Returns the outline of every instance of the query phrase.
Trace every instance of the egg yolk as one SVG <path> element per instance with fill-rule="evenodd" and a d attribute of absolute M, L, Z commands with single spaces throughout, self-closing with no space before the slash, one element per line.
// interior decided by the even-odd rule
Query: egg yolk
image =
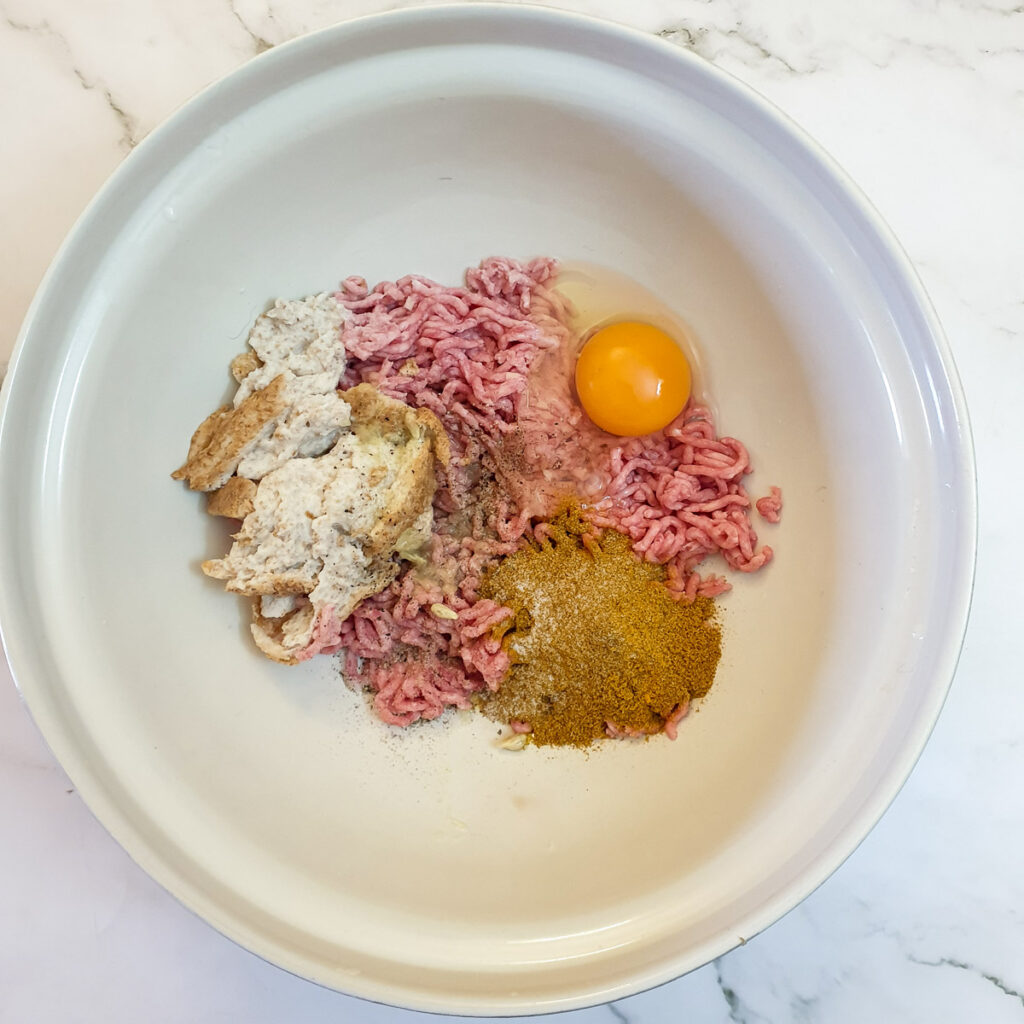
<path fill-rule="evenodd" d="M 654 326 L 639 322 L 622 322 L 612 324 L 595 332 L 583 346 L 576 365 L 575 376 L 577 394 L 585 412 L 597 426 L 610 433 L 622 436 L 642 436 L 664 428 L 683 410 L 690 395 L 691 375 L 689 364 L 679 345 L 667 334 Z"/>

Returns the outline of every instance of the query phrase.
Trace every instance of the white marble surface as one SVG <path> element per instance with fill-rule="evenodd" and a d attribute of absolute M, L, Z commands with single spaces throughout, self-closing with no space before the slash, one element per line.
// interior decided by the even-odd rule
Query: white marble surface
<path fill-rule="evenodd" d="M 628 22 L 691 48 L 760 90 L 806 128 L 847 168 L 898 234 L 925 280 L 950 338 L 968 394 L 978 449 L 981 535 L 974 611 L 961 664 L 942 719 L 915 773 L 882 823 L 828 883 L 768 932 L 705 968 L 653 992 L 563 1018 L 583 1022 L 937 1022 L 1024 1020 L 1024 703 L 1020 687 L 1023 648 L 1019 614 L 1024 558 L 1016 544 L 1022 488 L 1017 441 L 1024 363 L 1024 9 L 1013 0 L 569 0 L 561 5 Z M 431 1019 L 350 999 L 290 976 L 234 946 L 185 910 L 144 875 L 92 818 L 40 739 L 0 662 L 0 1022 L 25 1022 L 397 1022 Z M 57 245 L 87 201 L 132 146 L 191 94 L 268 46 L 347 17 L 408 4 L 355 0 L 0 0 L 0 363 L 6 360 L 32 294 Z"/>

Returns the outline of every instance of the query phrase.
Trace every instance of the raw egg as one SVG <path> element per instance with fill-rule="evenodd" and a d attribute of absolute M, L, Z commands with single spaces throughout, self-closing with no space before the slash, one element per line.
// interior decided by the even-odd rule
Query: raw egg
<path fill-rule="evenodd" d="M 664 428 L 684 409 L 691 392 L 691 371 L 686 356 L 673 338 L 658 328 L 646 323 L 629 321 L 610 324 L 596 331 L 585 343 L 578 357 L 575 372 L 576 389 L 582 407 L 593 422 L 607 432 L 622 436 L 642 436 Z"/>

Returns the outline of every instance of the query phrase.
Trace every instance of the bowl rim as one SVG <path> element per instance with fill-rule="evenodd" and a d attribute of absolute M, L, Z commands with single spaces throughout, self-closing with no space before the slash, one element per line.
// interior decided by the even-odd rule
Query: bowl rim
<path fill-rule="evenodd" d="M 665 38 L 611 20 L 530 3 L 464 2 L 391 10 L 350 19 L 294 38 L 256 56 L 203 88 L 154 128 L 120 163 L 75 221 L 41 280 L 20 328 L 0 393 L 0 483 L 16 474 L 11 454 L 17 425 L 10 411 L 12 394 L 19 388 L 19 367 L 38 317 L 79 236 L 86 234 L 108 201 L 146 157 L 205 107 L 228 83 L 239 86 L 303 49 L 324 45 L 353 31 L 402 29 L 424 22 L 458 21 L 536 23 L 539 31 L 559 25 L 601 37 L 611 45 L 669 57 L 728 91 L 774 129 L 783 133 L 820 171 L 890 260 L 891 268 L 920 319 L 940 361 L 955 416 L 954 449 L 959 479 L 956 563 L 947 618 L 950 628 L 937 646 L 935 669 L 913 733 L 908 733 L 876 789 L 803 872 L 747 917 L 740 939 L 734 929 L 621 982 L 551 998 L 540 1005 L 511 997 L 462 1000 L 454 993 L 447 1000 L 395 982 L 347 978 L 344 988 L 304 966 L 299 956 L 284 956 L 276 944 L 226 913 L 152 848 L 75 750 L 75 744 L 41 706 L 32 707 L 32 694 L 40 666 L 22 621 L 16 589 L 6 574 L 0 576 L 0 637 L 23 705 L 94 816 L 138 865 L 178 901 L 237 944 L 298 977 L 366 999 L 428 1012 L 493 1016 L 544 1013 L 589 1007 L 648 990 L 707 964 L 764 930 L 798 905 L 832 875 L 857 848 L 893 802 L 915 766 L 933 730 L 953 680 L 966 633 L 974 587 L 978 528 L 976 460 L 965 396 L 949 344 L 913 264 L 880 214 L 837 162 L 780 108 L 735 76 Z M 0 500 L 0 548 L 15 543 L 5 503 Z"/>

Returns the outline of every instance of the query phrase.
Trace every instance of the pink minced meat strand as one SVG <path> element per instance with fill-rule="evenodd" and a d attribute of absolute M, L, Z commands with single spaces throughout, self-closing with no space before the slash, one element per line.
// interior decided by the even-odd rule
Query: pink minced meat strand
<path fill-rule="evenodd" d="M 737 439 L 717 436 L 711 413 L 706 407 L 691 401 L 681 415 L 661 432 L 640 438 L 631 438 L 611 449 L 609 459 L 612 476 L 604 497 L 589 514 L 595 526 L 617 529 L 631 538 L 634 550 L 648 561 L 668 566 L 666 584 L 677 597 L 691 601 L 697 596 L 714 597 L 731 588 L 721 575 L 700 576 L 695 569 L 709 556 L 718 552 L 732 569 L 749 573 L 764 567 L 774 555 L 770 546 L 758 547 L 758 539 L 748 513 L 752 503 L 741 480 L 751 469 L 748 451 Z M 781 508 L 781 494 L 776 487 L 764 503 L 776 500 Z"/>
<path fill-rule="evenodd" d="M 644 739 L 663 731 L 667 738 L 674 741 L 678 735 L 678 725 L 689 713 L 691 702 L 688 698 L 675 707 L 665 719 L 660 728 L 654 726 L 647 730 L 629 726 L 621 726 L 611 721 L 605 722 L 605 733 L 608 738 L 615 739 Z M 516 731 L 530 731 L 528 724 L 524 729 Z"/>
<path fill-rule="evenodd" d="M 400 727 L 439 716 L 449 707 L 469 707 L 474 694 L 497 690 L 511 663 L 499 637 L 513 611 L 478 597 L 486 570 L 529 538 L 541 540 L 547 525 L 543 521 L 568 494 L 581 498 L 596 534 L 608 526 L 629 535 L 639 556 L 667 567 L 667 586 L 679 600 L 716 596 L 731 588 L 724 576 L 697 572 L 704 560 L 717 552 L 733 570 L 754 572 L 772 559 L 771 547 L 760 547 L 750 517 L 752 502 L 741 481 L 751 468 L 747 449 L 736 439 L 717 436 L 710 410 L 693 401 L 669 427 L 648 437 L 623 439 L 602 432 L 584 416 L 568 385 L 578 343 L 569 326 L 571 309 L 553 288 L 558 266 L 551 258 L 525 262 L 496 258 L 466 272 L 464 287 L 447 287 L 417 275 L 369 287 L 361 277 L 344 280 L 337 296 L 353 314 L 341 330 L 349 361 L 341 387 L 369 381 L 389 396 L 436 413 L 449 435 L 454 456 L 448 469 L 440 473 L 427 566 L 403 574 L 382 592 L 362 602 L 347 620 L 317 622 L 313 646 L 325 652 L 343 649 L 345 678 L 374 692 L 374 708 L 383 721 Z M 778 522 L 782 493 L 774 488 L 755 505 L 765 522 Z M 680 705 L 663 729 L 672 736 L 687 709 Z M 625 735 L 610 723 L 609 735 Z"/>
<path fill-rule="evenodd" d="M 676 740 L 678 733 L 678 724 L 688 715 L 690 708 L 690 699 L 688 698 L 677 706 L 666 719 L 664 725 L 664 731 L 667 737 L 671 740 Z"/>
<path fill-rule="evenodd" d="M 755 505 L 758 512 L 766 522 L 774 524 L 780 522 L 782 506 L 782 496 L 780 488 L 776 486 L 770 486 L 768 495 L 756 501 Z"/>

